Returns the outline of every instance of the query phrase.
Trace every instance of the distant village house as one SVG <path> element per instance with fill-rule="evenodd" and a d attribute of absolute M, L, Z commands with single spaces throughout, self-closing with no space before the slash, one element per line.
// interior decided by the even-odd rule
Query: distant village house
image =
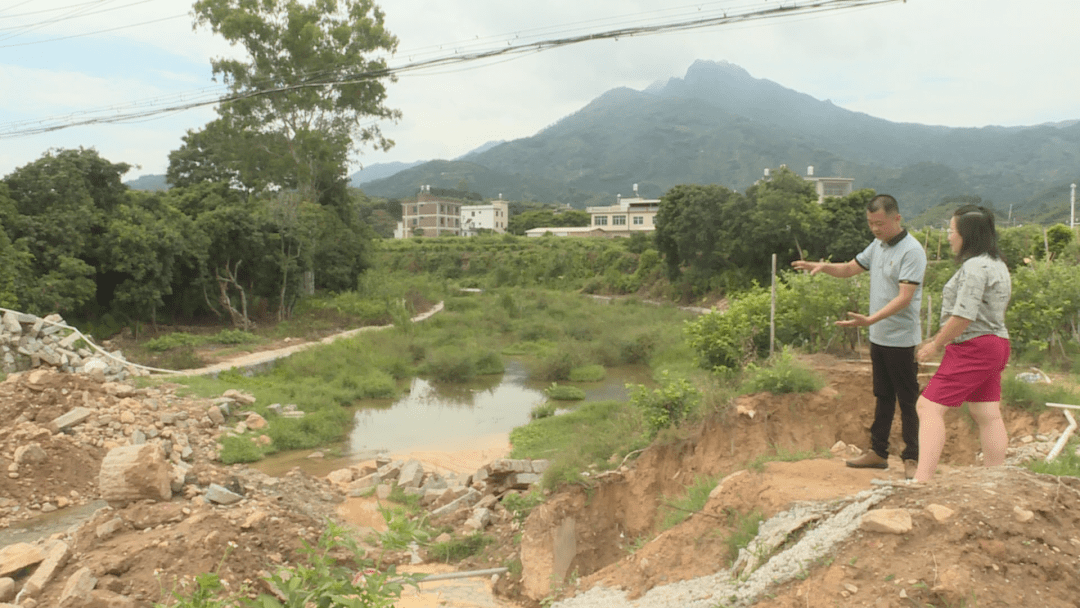
<path fill-rule="evenodd" d="M 429 185 L 421 186 L 416 201 L 402 202 L 402 219 L 395 231 L 395 238 L 434 237 L 447 235 L 460 236 L 475 236 L 486 229 L 497 233 L 505 233 L 508 225 L 509 207 L 507 202 L 501 199 L 480 205 L 465 205 L 460 200 L 432 195 Z"/>
<path fill-rule="evenodd" d="M 538 227 L 526 231 L 527 237 L 538 237 L 549 233 L 555 236 L 604 237 L 609 238 L 628 237 L 637 232 L 650 232 L 655 230 L 655 218 L 659 208 L 660 199 L 644 199 L 639 196 L 637 184 L 634 185 L 635 198 L 623 198 L 618 194 L 616 205 L 588 207 L 586 209 L 590 216 L 590 226 L 574 228 L 558 227 Z"/>

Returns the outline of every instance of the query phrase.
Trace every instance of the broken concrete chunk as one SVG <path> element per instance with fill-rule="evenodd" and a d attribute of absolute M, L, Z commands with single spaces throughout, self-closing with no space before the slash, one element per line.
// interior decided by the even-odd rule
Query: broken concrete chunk
<path fill-rule="evenodd" d="M 84 407 L 76 407 L 55 419 L 49 423 L 49 428 L 54 434 L 68 428 L 75 426 L 83 422 L 94 413 L 91 409 Z"/>
<path fill-rule="evenodd" d="M 216 484 L 210 484 L 205 495 L 206 499 L 216 504 L 231 505 L 243 500 L 244 496 L 231 491 L 220 485 Z"/>

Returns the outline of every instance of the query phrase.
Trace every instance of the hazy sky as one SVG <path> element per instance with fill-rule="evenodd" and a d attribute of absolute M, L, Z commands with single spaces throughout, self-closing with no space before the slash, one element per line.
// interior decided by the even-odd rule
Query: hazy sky
<path fill-rule="evenodd" d="M 397 145 L 388 152 L 364 151 L 360 164 L 457 157 L 489 141 L 527 137 L 578 110 L 605 91 L 620 86 L 641 89 L 658 80 L 682 76 L 695 59 L 729 61 L 760 77 L 852 110 L 895 121 L 964 127 L 1027 125 L 1080 118 L 1080 3 L 1075 0 L 906 0 L 867 8 L 764 20 L 671 33 L 586 42 L 556 49 L 408 74 L 389 86 L 388 106 L 403 111 L 402 121 L 382 128 Z M 94 147 L 109 161 L 139 165 L 124 178 L 166 172 L 168 153 L 178 147 L 186 130 L 200 128 L 216 116 L 210 106 L 132 123 L 75 127 L 38 135 L 10 136 L 8 132 L 40 123 L 178 104 L 181 100 L 212 99 L 225 90 L 211 80 L 210 58 L 237 53 L 207 30 L 193 31 L 188 0 L 0 0 L 0 176 L 37 159 L 50 148 Z M 654 0 L 551 0 L 527 2 L 507 0 L 383 0 L 389 31 L 400 38 L 399 50 L 390 64 L 627 27 L 746 12 L 794 1 L 754 0 L 684 3 L 679 0 L 660 10 Z"/>

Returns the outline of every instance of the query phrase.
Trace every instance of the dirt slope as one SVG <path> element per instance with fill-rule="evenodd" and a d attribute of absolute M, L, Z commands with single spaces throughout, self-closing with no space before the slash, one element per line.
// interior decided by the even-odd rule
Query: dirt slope
<path fill-rule="evenodd" d="M 798 576 L 758 597 L 756 605 L 782 608 L 849 606 L 1080 606 L 1080 480 L 1036 475 L 1016 466 L 989 469 L 977 466 L 978 438 L 969 420 L 958 414 L 949 422 L 949 439 L 937 479 L 925 487 L 903 483 L 898 420 L 894 426 L 893 454 L 887 471 L 862 471 L 846 468 L 841 457 L 770 463 L 760 470 L 733 476 L 709 501 L 702 512 L 656 536 L 664 497 L 675 496 L 698 476 L 721 477 L 745 468 L 747 461 L 761 453 L 828 449 L 838 441 L 865 446 L 872 415 L 869 364 L 816 357 L 815 362 L 831 379 L 828 387 L 814 395 L 755 395 L 741 398 L 729 414 L 709 421 L 679 444 L 651 447 L 632 465 L 601 480 L 593 489 L 575 488 L 554 497 L 525 523 L 522 556 L 542 553 L 553 532 L 572 523 L 576 542 L 573 560 L 550 559 L 551 568 L 532 568 L 526 559 L 523 588 L 516 590 L 534 600 L 568 597 L 594 587 L 624 590 L 627 601 L 645 597 L 652 588 L 716 573 L 732 565 L 726 538 L 733 532 L 733 515 L 759 510 L 768 518 L 801 501 L 827 501 L 855 494 L 890 482 L 897 486 L 892 495 L 874 509 L 902 509 L 910 515 L 914 527 L 903 535 L 854 530 L 839 549 L 805 566 Z M 1066 422 L 1057 412 L 1035 416 L 1008 410 L 1006 418 L 1012 444 L 1010 459 L 1047 450 Z M 954 512 L 939 522 L 927 507 L 934 504 Z M 807 532 L 805 528 L 790 535 L 788 545 Z M 556 582 L 544 588 L 544 576 Z"/>

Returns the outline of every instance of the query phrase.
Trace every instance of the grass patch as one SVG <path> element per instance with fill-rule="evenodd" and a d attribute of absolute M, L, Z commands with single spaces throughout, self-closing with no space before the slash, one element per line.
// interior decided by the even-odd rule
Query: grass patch
<path fill-rule="evenodd" d="M 584 390 L 578 387 L 570 386 L 561 386 L 556 383 L 552 383 L 552 385 L 543 390 L 548 398 L 554 400 L 565 401 L 584 400 L 585 396 Z"/>
<path fill-rule="evenodd" d="M 238 463 L 245 463 L 258 461 L 263 458 L 264 454 L 263 450 L 257 445 L 251 436 L 226 436 L 221 439 L 222 449 L 220 455 L 221 462 L 226 465 Z"/>
<path fill-rule="evenodd" d="M 510 492 L 504 496 L 501 502 L 504 508 L 508 510 L 519 523 L 523 523 L 533 509 L 544 502 L 544 497 L 540 492 L 531 490 L 525 493 L 517 492 Z"/>
<path fill-rule="evenodd" d="M 204 336 L 200 336 L 192 334 L 176 332 L 167 334 L 147 341 L 143 345 L 144 348 L 153 352 L 163 352 L 178 348 L 199 346 L 207 343 L 208 339 Z"/>
<path fill-rule="evenodd" d="M 606 470 L 616 467 L 627 453 L 647 446 L 642 419 L 637 409 L 615 401 L 585 403 L 573 411 L 563 415 L 539 419 L 511 430 L 510 441 L 513 447 L 510 458 L 519 459 L 548 459 L 552 464 L 544 474 L 543 483 L 544 488 L 553 488 L 561 483 L 582 481 L 582 473 L 590 468 Z"/>
<path fill-rule="evenodd" d="M 1023 465 L 1033 472 L 1059 476 L 1080 477 L 1080 456 L 1077 455 L 1077 451 L 1080 447 L 1080 439 L 1074 437 L 1067 444 L 1057 458 L 1048 463 L 1041 459 L 1030 461 Z"/>
<path fill-rule="evenodd" d="M 1005 373 L 1002 378 L 1002 401 L 1009 406 L 1035 414 L 1047 411 L 1046 402 L 1073 404 L 1080 404 L 1080 396 L 1068 387 L 1056 384 L 1048 384 L 1040 382 L 1030 383 L 1017 379 L 1015 373 Z"/>
<path fill-rule="evenodd" d="M 480 553 L 489 545 L 496 541 L 493 537 L 478 532 L 463 538 L 456 538 L 445 542 L 435 543 L 429 546 L 429 553 L 437 559 L 445 563 L 455 563 Z"/>
<path fill-rule="evenodd" d="M 770 454 L 760 454 L 753 459 L 747 464 L 747 468 L 760 473 L 764 471 L 765 463 L 778 461 L 785 462 L 794 462 L 808 459 L 823 458 L 828 458 L 832 455 L 827 449 L 823 448 L 816 450 L 788 451 L 782 448 L 774 446 L 774 453 Z"/>
<path fill-rule="evenodd" d="M 713 477 L 702 477 L 695 479 L 694 483 L 686 489 L 686 493 L 682 497 L 672 500 L 663 499 L 660 504 L 663 515 L 660 527 L 661 531 L 669 529 L 681 523 L 692 514 L 700 511 L 705 505 L 711 492 L 716 486 L 718 479 Z"/>
<path fill-rule="evenodd" d="M 734 563 L 738 558 L 740 550 L 746 548 L 757 535 L 761 523 L 764 519 L 764 515 L 758 508 L 748 512 L 742 512 L 730 508 L 726 510 L 728 518 L 727 522 L 732 531 L 725 540 L 725 544 L 728 550 L 729 563 Z"/>

